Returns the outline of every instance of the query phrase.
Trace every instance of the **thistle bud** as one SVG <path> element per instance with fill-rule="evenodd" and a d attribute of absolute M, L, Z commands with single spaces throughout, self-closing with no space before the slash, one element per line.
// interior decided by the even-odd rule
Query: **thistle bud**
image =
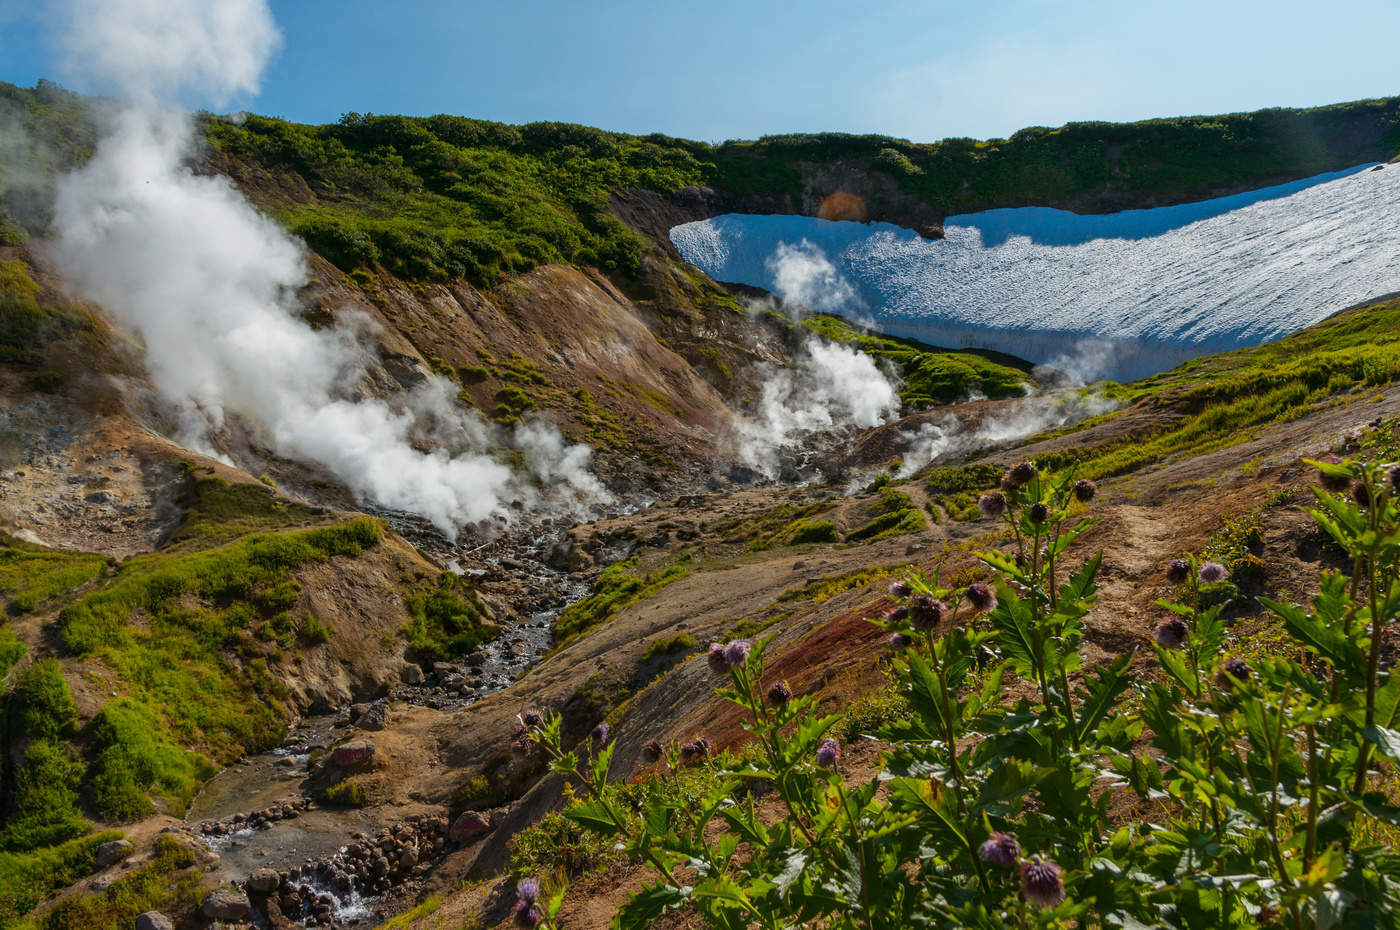
<path fill-rule="evenodd" d="M 1007 868 L 1013 867 L 1019 859 L 1021 849 L 1018 842 L 1012 835 L 1001 832 L 991 833 L 988 838 L 979 848 L 979 855 L 984 862 Z"/>
<path fill-rule="evenodd" d="M 1154 641 L 1165 648 L 1176 649 L 1181 647 L 1189 635 L 1189 627 L 1183 619 L 1176 616 L 1172 616 L 1163 621 L 1153 630 L 1152 637 Z"/>
<path fill-rule="evenodd" d="M 1201 565 L 1199 573 L 1200 581 L 1208 583 L 1214 583 L 1222 581 L 1227 577 L 1228 573 L 1224 565 L 1217 562 L 1206 562 Z"/>
<path fill-rule="evenodd" d="M 827 737 L 820 744 L 816 753 L 816 759 L 819 765 L 829 768 L 834 767 L 841 757 L 841 751 L 839 745 L 835 739 Z"/>
<path fill-rule="evenodd" d="M 1001 491 L 992 491 L 981 495 L 978 501 L 979 512 L 985 517 L 993 519 L 1002 516 L 1006 509 L 1006 497 Z"/>
<path fill-rule="evenodd" d="M 1028 515 L 1031 522 L 1038 525 L 1044 523 L 1048 519 L 1049 511 L 1047 505 L 1041 502 L 1037 502 L 1029 508 Z"/>
<path fill-rule="evenodd" d="M 1166 571 L 1166 576 L 1168 581 L 1173 584 L 1181 584 L 1187 581 L 1190 576 L 1191 571 L 1191 567 L 1190 563 L 1183 559 L 1174 559 L 1169 565 Z"/>
<path fill-rule="evenodd" d="M 1059 906 L 1065 899 L 1065 892 L 1063 882 L 1063 871 L 1059 865 L 1034 857 L 1021 865 L 1021 894 L 1024 899 L 1037 907 L 1044 908 Z"/>
<path fill-rule="evenodd" d="M 1073 485 L 1073 493 L 1076 499 L 1082 503 L 1087 503 L 1092 500 L 1096 493 L 1097 489 L 1096 483 L 1089 479 L 1080 479 Z"/>
<path fill-rule="evenodd" d="M 997 599 L 994 589 L 989 585 L 983 582 L 971 584 L 965 591 L 965 596 L 974 609 L 980 612 L 986 612 L 995 609 L 997 603 Z"/>
<path fill-rule="evenodd" d="M 784 707 L 791 700 L 792 694 L 790 687 L 785 680 L 779 680 L 772 685 L 768 692 L 768 699 L 771 704 L 776 707 Z"/>

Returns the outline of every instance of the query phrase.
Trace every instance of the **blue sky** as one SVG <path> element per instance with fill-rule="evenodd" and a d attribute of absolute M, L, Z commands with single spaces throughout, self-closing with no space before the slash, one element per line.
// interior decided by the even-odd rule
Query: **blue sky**
<path fill-rule="evenodd" d="M 1400 4 L 1392 2 L 1138 2 L 881 0 L 791 3 L 757 0 L 569 2 L 538 0 L 451 3 L 415 0 L 270 0 L 285 40 L 257 95 L 237 107 L 310 123 L 332 121 L 345 111 L 426 114 L 446 112 L 511 122 L 554 119 L 631 132 L 657 132 L 712 141 L 794 131 L 874 132 L 926 141 L 952 136 L 1001 137 L 1021 127 L 1088 119 L 1117 120 L 1318 104 L 1400 94 L 1400 60 L 1394 55 L 1394 37 L 1400 34 Z M 74 87 L 57 68 L 34 0 L 0 0 L 0 79 L 25 85 L 45 76 Z"/>

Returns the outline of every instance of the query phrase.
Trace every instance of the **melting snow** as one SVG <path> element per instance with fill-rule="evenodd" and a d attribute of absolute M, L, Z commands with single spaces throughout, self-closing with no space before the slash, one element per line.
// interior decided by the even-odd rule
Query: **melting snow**
<path fill-rule="evenodd" d="M 1248 193 L 1198 203 L 1105 215 L 1080 215 L 1048 208 L 1002 209 L 947 218 L 944 241 L 923 240 L 910 230 L 884 223 L 833 222 L 798 216 L 732 214 L 674 227 L 670 238 L 685 258 L 718 280 L 766 288 L 782 297 L 870 323 L 883 332 L 943 346 L 991 348 L 1067 370 L 1081 377 L 1134 378 L 1165 370 L 1196 356 L 1272 341 L 1370 297 L 1400 290 L 1400 164 L 1375 172 L 1364 166 Z"/>

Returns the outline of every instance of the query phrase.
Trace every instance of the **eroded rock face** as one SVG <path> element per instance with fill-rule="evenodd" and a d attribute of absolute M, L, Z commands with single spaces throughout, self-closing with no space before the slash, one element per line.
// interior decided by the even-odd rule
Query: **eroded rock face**
<path fill-rule="evenodd" d="M 245 892 L 228 889 L 219 889 L 206 896 L 201 905 L 200 912 L 210 919 L 219 920 L 238 921 L 247 920 L 252 914 L 252 907 Z"/>

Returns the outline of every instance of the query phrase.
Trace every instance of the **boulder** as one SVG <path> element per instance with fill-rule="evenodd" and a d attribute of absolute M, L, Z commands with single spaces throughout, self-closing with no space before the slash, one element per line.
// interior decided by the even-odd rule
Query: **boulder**
<path fill-rule="evenodd" d="M 275 891 L 281 883 L 281 877 L 275 869 L 267 868 L 260 868 L 253 871 L 248 878 L 247 886 L 252 891 L 265 894 Z"/>
<path fill-rule="evenodd" d="M 422 669 L 417 665 L 413 663 L 405 663 L 400 672 L 400 678 L 403 683 L 407 685 L 417 685 L 422 683 L 424 679 L 424 675 Z"/>
<path fill-rule="evenodd" d="M 104 869 L 124 859 L 133 850 L 133 844 L 125 840 L 116 840 L 100 844 L 95 851 L 95 864 L 97 868 Z"/>
<path fill-rule="evenodd" d="M 487 821 L 477 813 L 467 812 L 457 819 L 449 829 L 450 838 L 456 842 L 463 844 L 470 843 L 491 830 Z"/>
<path fill-rule="evenodd" d="M 159 911 L 147 911 L 137 916 L 135 923 L 135 930 L 174 930 L 171 919 Z"/>
<path fill-rule="evenodd" d="M 388 722 L 388 705 L 383 701 L 370 705 L 366 712 L 355 722 L 358 727 L 365 730 L 376 731 L 384 729 Z"/>
<path fill-rule="evenodd" d="M 350 740 L 334 749 L 332 756 L 335 765 L 345 768 L 363 764 L 371 760 L 374 753 L 374 745 L 370 740 Z"/>
<path fill-rule="evenodd" d="M 227 889 L 220 889 L 207 894 L 200 907 L 201 914 L 211 919 L 229 921 L 245 921 L 252 916 L 252 907 L 245 892 Z"/>

